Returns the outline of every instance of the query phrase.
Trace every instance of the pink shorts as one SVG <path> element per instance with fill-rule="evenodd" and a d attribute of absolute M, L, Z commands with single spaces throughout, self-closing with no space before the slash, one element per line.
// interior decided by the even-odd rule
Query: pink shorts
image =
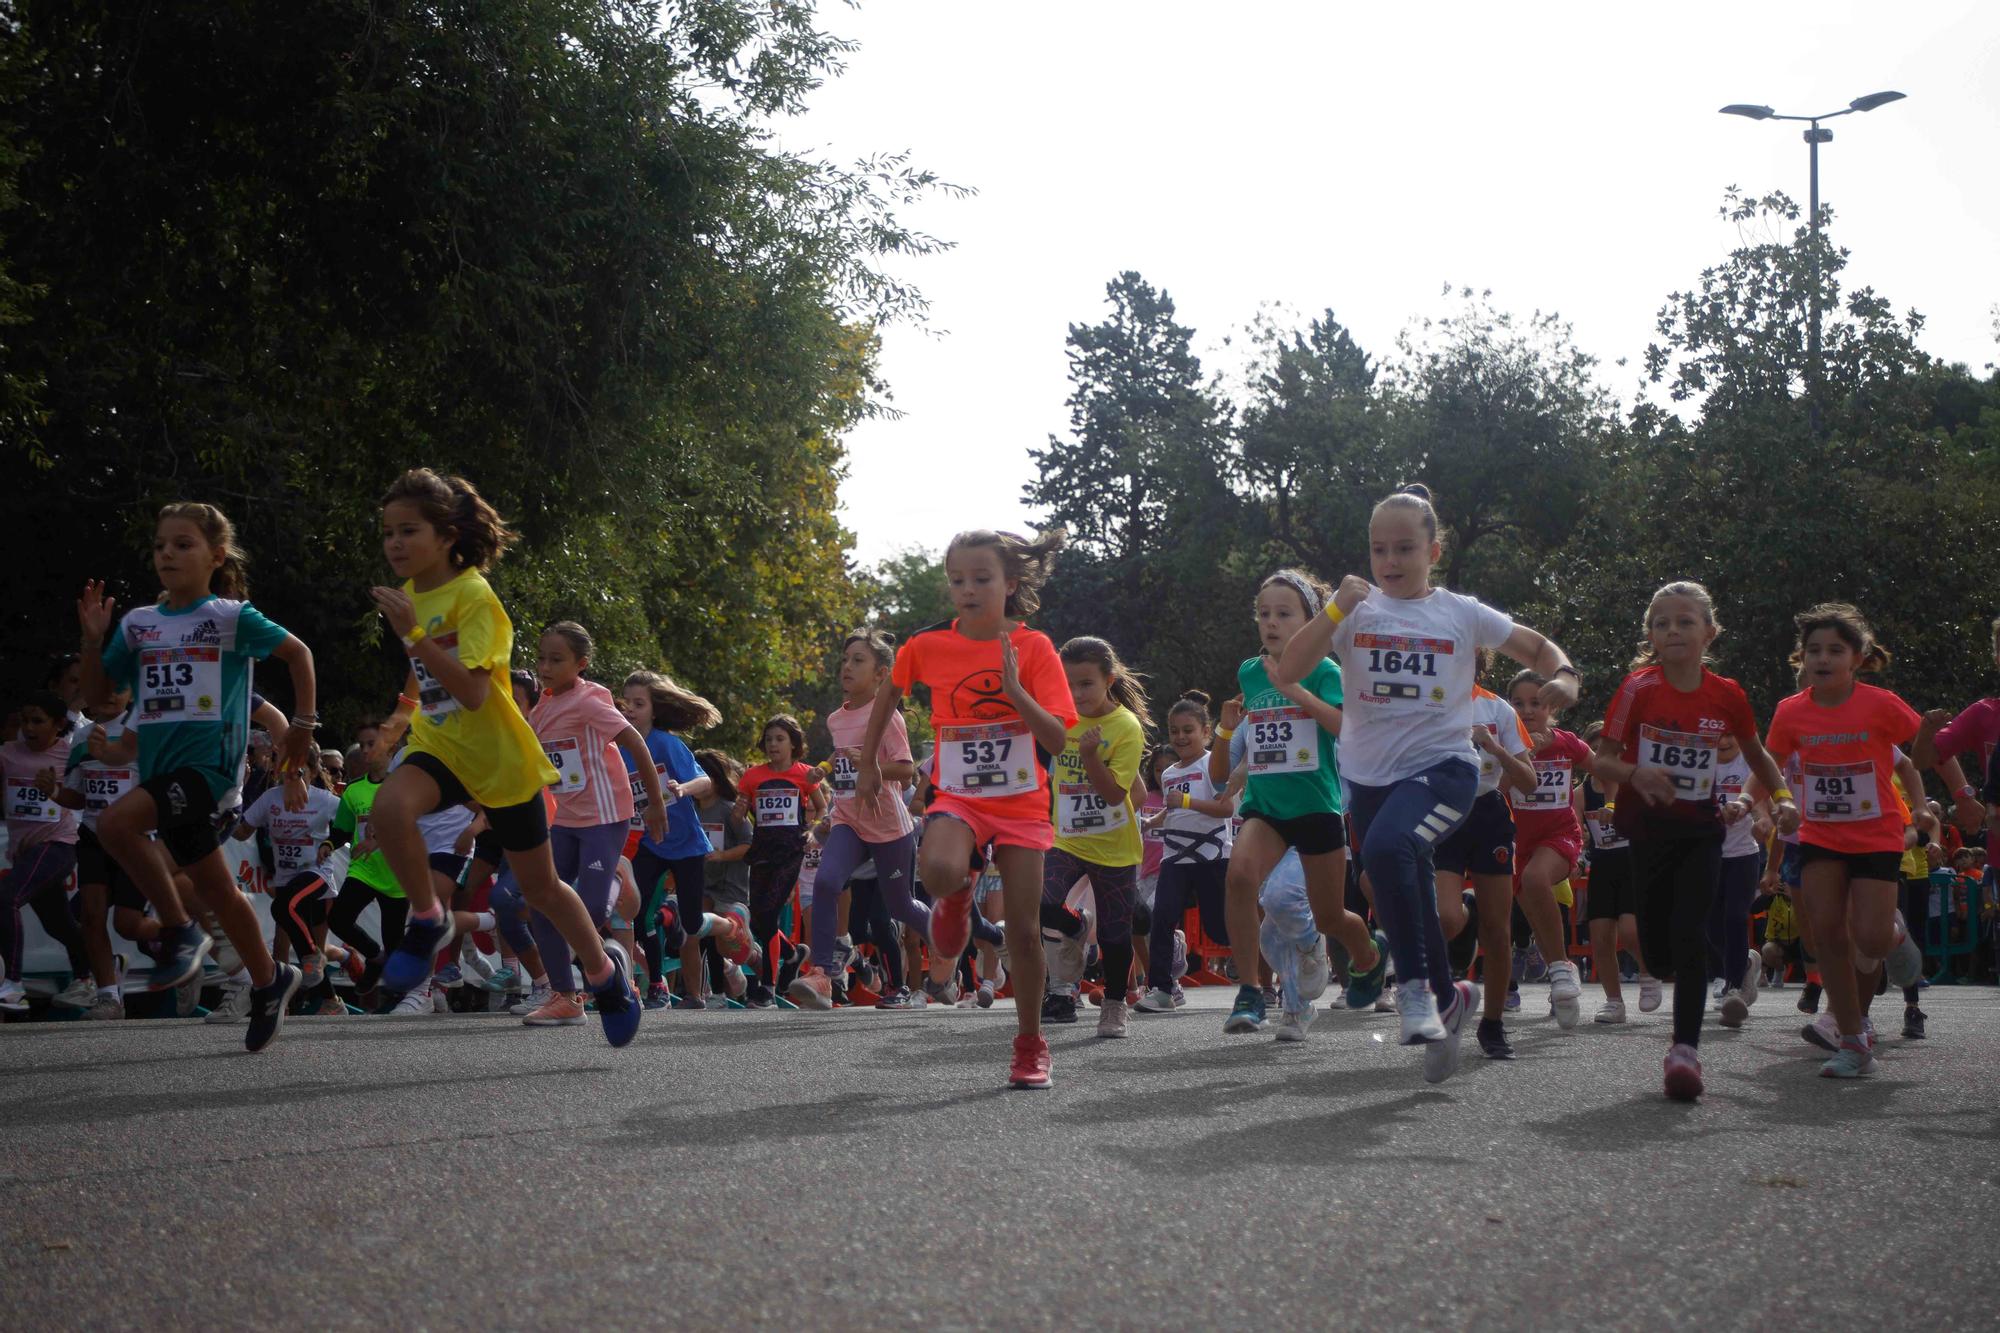
<path fill-rule="evenodd" d="M 1518 840 L 1515 850 L 1515 875 L 1518 883 L 1519 875 L 1539 848 L 1547 847 L 1557 852 L 1563 859 L 1568 873 L 1573 873 L 1581 854 L 1581 839 L 1577 834 L 1567 832 L 1553 837 L 1542 835 L 1532 841 Z"/>
<path fill-rule="evenodd" d="M 981 848 L 988 844 L 1019 847 L 1042 851 L 1051 849 L 1055 840 L 1052 818 L 1028 819 L 996 817 L 982 810 L 980 801 L 940 793 L 934 796 L 926 811 L 925 822 L 946 815 L 968 826 Z"/>

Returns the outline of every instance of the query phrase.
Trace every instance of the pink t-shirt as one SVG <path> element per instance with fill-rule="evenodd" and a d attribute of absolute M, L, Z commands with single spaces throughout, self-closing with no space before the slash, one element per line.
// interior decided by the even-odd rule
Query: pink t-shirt
<path fill-rule="evenodd" d="M 53 768 L 59 789 L 71 748 L 69 740 L 58 738 L 47 750 L 35 751 L 18 738 L 0 747 L 0 764 L 4 765 L 7 837 L 10 849 L 15 852 L 47 842 L 76 843 L 77 812 L 54 802 L 54 792 L 41 792 L 35 783 L 39 771 Z"/>
<path fill-rule="evenodd" d="M 850 826 L 863 841 L 873 843 L 892 842 L 913 830 L 914 822 L 903 799 L 907 784 L 885 781 L 877 809 L 869 810 L 855 797 L 856 765 L 848 752 L 858 753 L 865 739 L 871 708 L 850 709 L 844 706 L 827 715 L 826 723 L 836 749 L 830 783 L 833 824 Z M 899 710 L 893 713 L 876 750 L 879 764 L 912 760 L 905 722 Z"/>
<path fill-rule="evenodd" d="M 1935 734 L 1934 743 L 1939 760 L 1959 757 L 1971 751 L 1977 760 L 1976 771 L 1966 771 L 1966 780 L 1976 787 L 1982 785 L 1985 775 L 1990 769 L 1995 751 L 2000 748 L 2000 698 L 1988 698 L 1973 703 Z"/>
<path fill-rule="evenodd" d="M 528 719 L 559 778 L 549 789 L 555 797 L 555 825 L 566 827 L 593 827 L 611 823 L 628 824 L 634 811 L 631 789 L 622 760 L 616 753 L 615 739 L 629 724 L 606 687 L 581 678 L 564 693 L 544 692 L 533 708 Z"/>

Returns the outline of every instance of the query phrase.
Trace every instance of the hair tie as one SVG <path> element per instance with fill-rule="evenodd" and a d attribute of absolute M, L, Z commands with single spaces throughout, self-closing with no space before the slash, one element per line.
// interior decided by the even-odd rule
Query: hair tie
<path fill-rule="evenodd" d="M 1295 572 L 1288 570 L 1279 570 L 1270 577 L 1294 588 L 1301 597 L 1306 608 L 1308 621 L 1322 614 L 1325 605 L 1319 595 L 1305 579 Z"/>

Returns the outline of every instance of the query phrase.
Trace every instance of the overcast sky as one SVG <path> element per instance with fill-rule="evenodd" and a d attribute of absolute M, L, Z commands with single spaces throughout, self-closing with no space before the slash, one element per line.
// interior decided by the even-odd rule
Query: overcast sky
<path fill-rule="evenodd" d="M 2000 92 L 2000 5 L 1969 3 L 1584 5 L 1027 2 L 1000 7 L 945 0 L 867 0 L 859 11 L 825 3 L 824 24 L 862 43 L 844 76 L 816 94 L 809 115 L 782 128 L 783 143 L 841 159 L 900 149 L 978 196 L 922 206 L 908 220 L 958 244 L 952 253 L 899 266 L 932 300 L 931 326 L 888 330 L 880 366 L 902 419 L 867 423 L 852 433 L 843 511 L 864 561 L 916 544 L 937 548 L 959 528 L 1032 522 L 1019 497 L 1033 448 L 1067 427 L 1066 325 L 1103 318 L 1105 282 L 1129 267 L 1172 295 L 1211 371 L 1235 364 L 1221 340 L 1274 301 L 1308 315 L 1330 307 L 1370 352 L 1385 353 L 1413 317 L 1442 312 L 1444 282 L 1490 288 L 1502 309 L 1561 311 L 1619 399 L 1629 405 L 1657 307 L 1740 241 L 1715 212 L 1724 186 L 1808 193 L 1803 126 L 1718 116 L 1723 103 L 1766 103 L 1785 113 L 1825 112 L 1878 89 L 1902 90 L 1909 100 L 1829 123 L 1836 139 L 1821 150 L 1822 193 L 1852 261 L 1846 277 L 1926 316 L 1925 349 L 1981 370 L 2000 358 L 1993 327 L 2000 290 L 2000 174 L 1992 170 Z"/>

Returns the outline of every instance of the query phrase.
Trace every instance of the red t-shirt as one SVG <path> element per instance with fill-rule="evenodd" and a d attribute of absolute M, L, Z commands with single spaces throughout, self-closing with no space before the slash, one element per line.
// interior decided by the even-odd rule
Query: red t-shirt
<path fill-rule="evenodd" d="M 1968 783 L 1978 788 L 1991 767 L 1995 753 L 2000 750 L 2000 698 L 1989 698 L 1975 702 L 1962 711 L 1935 734 L 1934 743 L 1938 760 L 1956 758 L 1970 751 L 1976 762 L 1971 767 L 1963 766 Z"/>
<path fill-rule="evenodd" d="M 1551 730 L 1549 742 L 1530 756 L 1538 780 L 1535 789 L 1525 793 L 1509 788 L 1509 796 L 1517 831 L 1517 843 L 1523 847 L 1570 838 L 1581 840 L 1581 832 L 1572 799 L 1592 751 L 1576 734 L 1557 728 Z"/>
<path fill-rule="evenodd" d="M 1620 746 L 1621 761 L 1641 767 L 1663 769 L 1674 782 L 1678 798 L 1670 805 L 1654 806 L 1635 793 L 1628 797 L 1621 791 L 1613 826 L 1627 838 L 1683 836 L 1715 827 L 1719 821 L 1720 794 L 1716 783 L 1721 738 L 1726 734 L 1753 743 L 1757 736 L 1757 723 L 1744 691 L 1737 682 L 1704 669 L 1696 690 L 1684 692 L 1671 685 L 1660 665 L 1650 665 L 1628 674 L 1607 709 L 1603 737 Z"/>
<path fill-rule="evenodd" d="M 1047 820 L 1050 807 L 1049 755 L 1042 751 L 1002 688 L 1000 640 L 973 640 L 959 632 L 956 620 L 917 631 L 898 651 L 891 679 L 905 693 L 920 682 L 930 690 L 937 747 L 927 772 L 940 797 L 977 802 L 980 810 L 1000 819 Z M 1017 657 L 1019 678 L 1026 692 L 1067 728 L 1075 723 L 1077 713 L 1059 657 L 1047 635 L 1018 624 L 1008 633 Z"/>
<path fill-rule="evenodd" d="M 747 796 L 756 831 L 777 830 L 804 830 L 809 810 L 808 793 L 816 784 L 816 770 L 802 762 L 796 762 L 785 770 L 774 770 L 767 764 L 758 764 L 747 770 L 737 784 L 739 792 Z"/>
<path fill-rule="evenodd" d="M 1909 813 L 1894 781 L 1894 751 L 1912 740 L 1921 719 L 1913 709 L 1890 690 L 1858 683 L 1847 699 L 1833 708 L 1817 704 L 1808 689 L 1779 702 L 1766 744 L 1778 760 L 1795 753 L 1799 756 L 1801 781 L 1796 794 L 1802 817 L 1801 842 L 1840 852 L 1863 853 L 1891 851 L 1901 855 Z"/>

